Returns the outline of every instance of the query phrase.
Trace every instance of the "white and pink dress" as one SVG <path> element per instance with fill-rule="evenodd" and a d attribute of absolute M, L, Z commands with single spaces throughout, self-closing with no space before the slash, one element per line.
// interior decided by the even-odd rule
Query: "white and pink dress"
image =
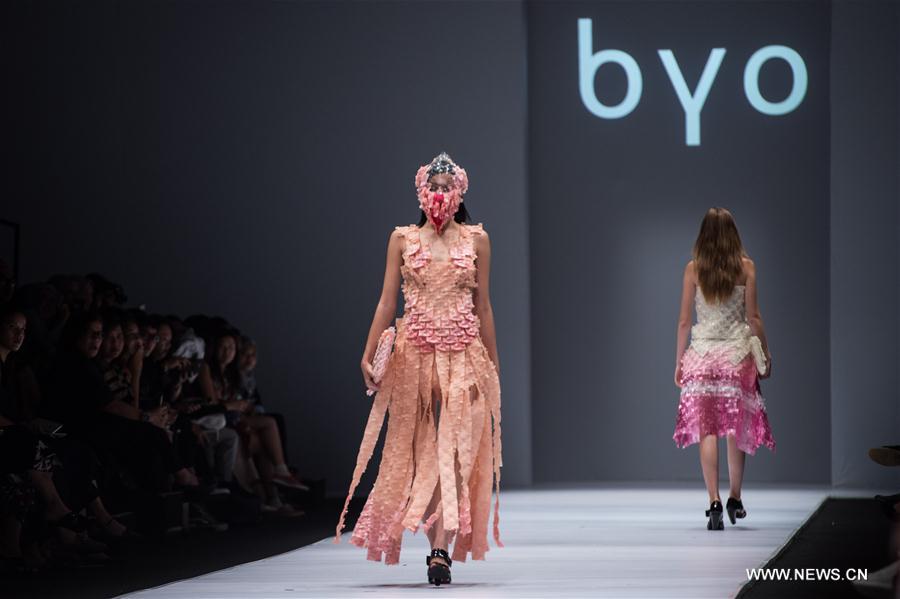
<path fill-rule="evenodd" d="M 759 374 L 765 372 L 766 365 L 759 339 L 752 334 L 745 312 L 745 286 L 736 284 L 729 299 L 720 302 L 708 303 L 698 285 L 695 301 L 697 320 L 691 331 L 691 344 L 682 357 L 682 386 L 673 439 L 678 447 L 686 447 L 711 434 L 719 437 L 733 435 L 740 450 L 752 455 L 761 444 L 775 452 L 775 441 L 772 434 L 759 384 Z"/>

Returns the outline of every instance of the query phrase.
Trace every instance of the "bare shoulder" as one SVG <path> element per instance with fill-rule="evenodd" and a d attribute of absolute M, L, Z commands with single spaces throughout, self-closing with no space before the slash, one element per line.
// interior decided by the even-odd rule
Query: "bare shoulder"
<path fill-rule="evenodd" d="M 692 258 L 686 265 L 684 271 L 684 278 L 696 284 L 697 280 L 697 276 L 696 271 L 695 262 Z"/>
<path fill-rule="evenodd" d="M 478 223 L 474 224 L 467 224 L 465 225 L 472 234 L 476 236 L 483 236 L 487 237 L 487 232 L 484 227 L 482 223 Z"/>
<path fill-rule="evenodd" d="M 744 274 L 749 277 L 755 275 L 756 269 L 754 261 L 748 256 L 744 256 L 742 259 L 742 263 Z"/>
<path fill-rule="evenodd" d="M 405 246 L 406 236 L 411 226 L 397 226 L 392 231 L 389 238 L 389 249 L 398 249 L 402 250 Z"/>
<path fill-rule="evenodd" d="M 466 225 L 472 236 L 473 237 L 476 248 L 490 248 L 490 239 L 488 234 L 481 223 L 473 225 Z"/>

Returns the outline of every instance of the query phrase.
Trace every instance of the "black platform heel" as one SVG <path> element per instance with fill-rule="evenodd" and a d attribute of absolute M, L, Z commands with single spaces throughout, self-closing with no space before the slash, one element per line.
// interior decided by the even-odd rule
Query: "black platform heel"
<path fill-rule="evenodd" d="M 726 510 L 730 521 L 732 525 L 735 525 L 737 519 L 745 518 L 747 514 L 741 501 L 730 496 L 726 504 Z"/>
<path fill-rule="evenodd" d="M 430 556 L 426 556 L 426 564 L 429 566 L 428 571 L 428 582 L 436 586 L 443 584 L 451 584 L 450 566 L 453 565 L 449 555 L 444 549 L 432 549 Z M 435 557 L 443 559 L 446 563 L 432 562 Z"/>
<path fill-rule="evenodd" d="M 723 506 L 719 500 L 715 500 L 710 505 L 710 509 L 706 510 L 705 514 L 709 519 L 707 525 L 707 530 L 724 530 L 723 513 Z"/>

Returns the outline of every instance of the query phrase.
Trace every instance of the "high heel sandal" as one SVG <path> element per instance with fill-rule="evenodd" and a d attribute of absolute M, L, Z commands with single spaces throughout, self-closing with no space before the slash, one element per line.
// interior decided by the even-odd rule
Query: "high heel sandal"
<path fill-rule="evenodd" d="M 428 571 L 428 582 L 436 586 L 443 584 L 451 584 L 450 566 L 453 565 L 449 555 L 444 549 L 432 549 L 431 554 L 426 557 L 426 564 L 429 566 Z M 435 561 L 432 558 L 440 558 L 444 560 L 446 564 Z"/>
<path fill-rule="evenodd" d="M 705 514 L 709 519 L 707 525 L 707 530 L 724 530 L 723 513 L 723 506 L 719 500 L 714 500 L 710 505 L 710 509 L 706 510 Z"/>
<path fill-rule="evenodd" d="M 726 504 L 726 510 L 730 521 L 732 525 L 735 525 L 737 519 L 745 518 L 747 514 L 741 501 L 730 496 Z"/>

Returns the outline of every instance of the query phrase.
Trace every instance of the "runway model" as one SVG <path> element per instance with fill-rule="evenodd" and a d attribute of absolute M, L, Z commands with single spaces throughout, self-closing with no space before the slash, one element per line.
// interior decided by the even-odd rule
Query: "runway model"
<path fill-rule="evenodd" d="M 467 173 L 444 152 L 419 169 L 414 179 L 422 215 L 418 225 L 397 227 L 390 236 L 382 294 L 372 322 L 361 363 L 365 384 L 375 395 L 335 540 L 339 540 L 349 502 L 372 454 L 387 411 L 388 425 L 378 476 L 350 538 L 353 544 L 367 548 L 369 560 L 398 564 L 403 530 L 425 529 L 433 550 L 426 559 L 429 582 L 437 585 L 450 583 L 452 560 L 483 559 L 488 548 L 487 536 L 493 486 L 498 494 L 494 504 L 493 538 L 499 547 L 499 488 L 501 460 L 499 367 L 492 310 L 489 297 L 490 244 L 482 225 L 468 225 L 468 214 L 462 202 L 468 186 Z M 396 340 L 382 379 L 377 383 L 372 361 L 381 335 L 394 318 L 401 281 L 406 312 L 397 322 Z M 452 559 L 447 550 L 453 544 Z"/>
<path fill-rule="evenodd" d="M 710 501 L 707 526 L 708 530 L 724 530 L 723 509 L 718 490 L 718 437 L 727 436 L 727 452 L 731 494 L 725 506 L 731 524 L 748 515 L 741 500 L 741 488 L 746 454 L 754 454 L 757 446 L 764 445 L 774 452 L 775 446 L 758 380 L 771 376 L 772 365 L 757 299 L 757 275 L 754 263 L 744 251 L 735 221 L 729 211 L 723 208 L 711 208 L 703 220 L 693 251 L 693 259 L 685 267 L 677 338 L 675 382 L 681 389 L 674 439 L 678 447 L 699 443 L 701 465 Z M 696 308 L 697 323 L 691 328 L 691 304 Z M 690 347 L 686 348 L 689 331 L 691 338 Z"/>

